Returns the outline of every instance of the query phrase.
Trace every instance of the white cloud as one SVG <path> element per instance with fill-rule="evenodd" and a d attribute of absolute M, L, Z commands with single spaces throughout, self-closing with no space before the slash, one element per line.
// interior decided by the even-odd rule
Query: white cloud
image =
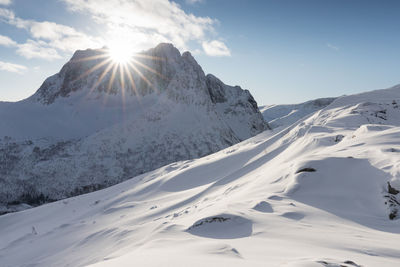
<path fill-rule="evenodd" d="M 12 1 L 10 0 L 0 0 L 0 5 L 7 5 L 11 4 Z"/>
<path fill-rule="evenodd" d="M 63 37 L 64 36 L 74 35 L 78 35 L 81 33 L 79 33 L 74 29 L 68 26 L 57 24 L 53 22 L 50 22 L 46 21 L 42 22 L 30 21 L 27 26 L 32 34 L 33 37 L 38 38 L 49 39 L 47 40 L 59 39 Z"/>
<path fill-rule="evenodd" d="M 68 26 L 47 21 L 40 22 L 32 20 L 27 20 L 16 17 L 12 11 L 8 9 L 0 8 L 0 19 L 5 22 L 18 28 L 27 30 L 31 35 L 34 40 L 29 40 L 23 44 L 18 44 L 14 42 L 13 45 L 17 47 L 17 52 L 18 54 L 27 58 L 40 58 L 49 60 L 59 58 L 61 58 L 59 51 L 64 52 L 73 52 L 78 49 L 98 48 L 104 45 L 101 39 L 90 36 L 78 31 L 73 28 Z M 0 35 L 0 45 L 2 40 Z M 4 42 L 9 41 L 4 39 Z"/>
<path fill-rule="evenodd" d="M 205 41 L 202 44 L 202 46 L 206 54 L 210 56 L 231 56 L 231 53 L 227 46 L 222 42 L 217 40 L 214 40 L 209 42 Z"/>
<path fill-rule="evenodd" d="M 15 17 L 14 13 L 10 10 L 5 8 L 0 8 L 0 17 L 2 21 L 7 22 L 15 18 Z"/>
<path fill-rule="evenodd" d="M 327 47 L 331 49 L 336 51 L 340 50 L 340 48 L 336 46 L 329 43 L 325 44 L 327 45 Z"/>
<path fill-rule="evenodd" d="M 6 62 L 0 61 L 0 70 L 5 71 L 12 72 L 20 74 L 27 69 L 25 66 L 8 62 Z"/>
<path fill-rule="evenodd" d="M 203 3 L 205 1 L 203 0 L 186 0 L 186 3 L 192 5 L 199 3 Z"/>
<path fill-rule="evenodd" d="M 167 0 L 67 0 L 61 0 L 66 3 L 70 10 L 84 14 L 90 14 L 95 21 L 100 24 L 105 25 L 108 30 L 107 34 L 103 39 L 113 39 L 115 34 L 122 30 L 129 33 L 138 49 L 146 48 L 155 45 L 161 41 L 171 42 L 181 50 L 186 50 L 189 42 L 194 41 L 200 44 L 207 39 L 209 34 L 215 34 L 215 30 L 213 26 L 217 21 L 207 17 L 201 17 L 186 13 L 179 5 L 174 2 Z"/>
<path fill-rule="evenodd" d="M 71 27 L 46 21 L 42 22 L 30 21 L 28 28 L 34 38 L 44 40 L 48 43 L 48 45 L 54 48 L 69 52 L 73 52 L 78 49 L 94 48 L 98 48 L 102 46 L 100 38 L 95 38 L 78 31 Z"/>
<path fill-rule="evenodd" d="M 196 42 L 202 45 L 206 54 L 212 56 L 226 56 L 231 54 L 225 44 L 219 41 L 206 42 L 210 35 L 216 36 L 214 25 L 217 21 L 207 17 L 200 17 L 187 13 L 177 4 L 169 0 L 60 0 L 66 3 L 67 7 L 72 11 L 87 14 L 104 29 L 104 36 L 92 36 L 69 26 L 47 21 L 41 21 L 27 20 L 16 16 L 10 9 L 0 7 L 0 20 L 16 27 L 27 30 L 32 37 L 25 44 L 12 44 L 17 47 L 17 53 L 27 58 L 41 58 L 50 60 L 61 57 L 78 49 L 98 48 L 108 44 L 122 41 L 128 43 L 137 50 L 147 49 L 161 42 L 171 42 L 181 50 L 187 50 L 189 43 Z M 4 39 L 3 42 L 11 43 Z M 190 0 L 195 2 L 200 0 Z"/>
<path fill-rule="evenodd" d="M 8 47 L 16 46 L 18 44 L 10 38 L 6 36 L 2 35 L 0 35 L 0 45 Z"/>
<path fill-rule="evenodd" d="M 23 44 L 19 44 L 17 50 L 17 54 L 29 59 L 34 58 L 39 58 L 49 60 L 61 58 L 61 57 L 57 51 L 57 50 L 49 46 L 46 42 L 40 41 L 28 40 L 27 42 Z"/>

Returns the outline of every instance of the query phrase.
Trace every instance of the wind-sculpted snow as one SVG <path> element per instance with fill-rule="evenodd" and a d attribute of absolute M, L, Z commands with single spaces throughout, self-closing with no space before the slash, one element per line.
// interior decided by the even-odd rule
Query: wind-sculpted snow
<path fill-rule="evenodd" d="M 248 219 L 239 216 L 228 214 L 223 214 L 219 215 L 216 215 L 206 218 L 201 219 L 188 228 L 187 231 L 192 234 L 200 236 L 218 239 L 230 239 L 247 237 L 252 234 L 252 221 Z"/>
<path fill-rule="evenodd" d="M 175 162 L 102 190 L 40 206 L 32 209 L 0 216 L 0 259 L 3 266 L 90 266 L 94 267 L 117 266 L 284 266 L 360 266 L 387 267 L 397 266 L 400 261 L 399 235 L 400 231 L 399 205 L 400 201 L 400 111 L 396 104 L 400 101 L 400 88 L 340 98 L 318 112 L 280 131 L 266 131 L 254 137 L 202 158 Z M 50 147 L 42 156 L 53 153 Z M 10 154 L 17 153 L 16 147 Z"/>
<path fill-rule="evenodd" d="M 27 99 L 16 103 L 0 103 L 0 212 L 18 210 L 18 203 L 35 205 L 93 191 L 118 183 L 136 175 L 150 171 L 173 162 L 201 157 L 235 144 L 269 128 L 263 119 L 251 94 L 237 86 L 233 87 L 226 85 L 212 75 L 206 75 L 188 51 L 182 54 L 170 44 L 162 44 L 136 56 L 129 76 L 125 70 L 124 80 L 120 79 L 122 69 L 108 65 L 103 50 L 93 50 L 77 51 L 69 62 L 63 66 L 60 72 L 48 78 L 34 95 Z"/>
<path fill-rule="evenodd" d="M 263 115 L 264 119 L 269 123 L 270 127 L 275 128 L 282 128 L 287 127 L 305 117 L 327 106 L 333 102 L 337 98 L 321 98 L 319 99 L 311 100 L 300 104 L 278 105 L 261 106 L 260 110 Z"/>

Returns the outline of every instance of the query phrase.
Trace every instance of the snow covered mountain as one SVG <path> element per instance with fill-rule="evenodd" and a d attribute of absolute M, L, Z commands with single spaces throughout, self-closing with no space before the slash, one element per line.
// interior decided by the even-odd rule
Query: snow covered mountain
<path fill-rule="evenodd" d="M 20 203 L 37 204 L 89 192 L 115 184 L 134 176 L 160 167 L 173 162 L 201 157 L 230 146 L 264 131 L 268 126 L 258 109 L 257 104 L 249 92 L 237 86 L 233 87 L 226 85 L 213 75 L 206 75 L 189 52 L 181 53 L 170 44 L 161 44 L 154 48 L 139 54 L 126 66 L 112 63 L 104 49 L 77 51 L 69 62 L 64 65 L 60 72 L 48 78 L 34 95 L 25 100 L 14 103 L 0 103 L 0 203 L 5 211 L 18 207 L 11 205 Z"/>
<path fill-rule="evenodd" d="M 3 266 L 137 266 L 336 266 L 354 267 L 359 266 L 397 266 L 400 261 L 400 222 L 399 218 L 400 186 L 400 85 L 389 89 L 338 98 L 325 108 L 281 131 L 266 131 L 245 141 L 203 158 L 176 162 L 106 189 L 48 204 L 20 212 L 0 216 L 0 258 Z"/>
<path fill-rule="evenodd" d="M 337 98 L 321 98 L 313 100 L 298 104 L 278 105 L 273 105 L 261 106 L 260 110 L 263 115 L 264 119 L 268 122 L 271 128 L 276 128 L 280 127 L 283 128 L 289 126 L 299 120 L 327 106 Z"/>

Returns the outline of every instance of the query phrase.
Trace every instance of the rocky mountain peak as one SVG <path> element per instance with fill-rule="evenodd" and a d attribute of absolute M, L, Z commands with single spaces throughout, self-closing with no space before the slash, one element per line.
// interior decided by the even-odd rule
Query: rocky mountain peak
<path fill-rule="evenodd" d="M 189 52 L 180 53 L 172 44 L 161 44 L 153 48 L 137 54 L 124 67 L 111 61 L 104 49 L 76 51 L 69 62 L 64 65 L 59 73 L 47 78 L 35 94 L 25 101 L 14 103 L 0 104 L 0 150 L 4 154 L 0 161 L 0 175 L 8 178 L 0 181 L 0 209 L 15 201 L 35 205 L 100 189 L 173 162 L 201 157 L 215 152 L 258 134 L 269 128 L 258 109 L 257 104 L 249 92 L 237 86 L 229 86 L 211 74 L 207 75 Z"/>
<path fill-rule="evenodd" d="M 78 92 L 87 97 L 98 97 L 99 93 L 115 95 L 123 93 L 127 96 L 143 96 L 148 94 L 165 92 L 174 99 L 183 99 L 189 103 L 207 103 L 207 92 L 205 75 L 201 67 L 189 52 L 180 53 L 172 44 L 162 43 L 153 48 L 135 55 L 129 64 L 122 67 L 110 59 L 106 49 L 95 49 L 79 50 L 75 52 L 70 61 L 63 66 L 60 72 L 48 78 L 31 98 L 35 101 L 47 105 L 54 103 L 58 98 L 66 98 Z"/>
<path fill-rule="evenodd" d="M 144 53 L 149 54 L 163 58 L 174 59 L 176 60 L 177 59 L 181 57 L 181 53 L 180 52 L 173 44 L 169 43 L 160 43 L 155 47 L 144 52 Z"/>

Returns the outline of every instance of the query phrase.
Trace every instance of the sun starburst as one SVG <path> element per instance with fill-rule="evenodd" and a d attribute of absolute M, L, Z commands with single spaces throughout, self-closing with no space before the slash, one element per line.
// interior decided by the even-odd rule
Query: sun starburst
<path fill-rule="evenodd" d="M 98 55 L 81 58 L 77 61 L 96 61 L 96 63 L 89 69 L 80 75 L 77 79 L 82 79 L 88 76 L 93 72 L 101 70 L 101 71 L 96 81 L 92 86 L 90 92 L 94 91 L 97 88 L 108 78 L 108 82 L 106 88 L 108 92 L 119 90 L 124 102 L 126 95 L 126 91 L 130 90 L 133 94 L 138 95 L 138 93 L 135 78 L 143 80 L 147 85 L 155 91 L 157 90 L 149 79 L 145 74 L 150 74 L 158 76 L 159 78 L 166 79 L 163 75 L 159 73 L 150 66 L 145 63 L 145 61 L 164 60 L 163 58 L 156 57 L 140 53 L 135 53 L 131 46 L 123 42 L 112 42 L 108 47 L 97 50 L 101 52 Z"/>
<path fill-rule="evenodd" d="M 119 64 L 124 64 L 130 61 L 134 54 L 132 47 L 128 44 L 124 42 L 120 41 L 116 41 L 112 43 L 111 43 L 108 48 L 108 54 L 110 58 L 114 63 Z"/>

